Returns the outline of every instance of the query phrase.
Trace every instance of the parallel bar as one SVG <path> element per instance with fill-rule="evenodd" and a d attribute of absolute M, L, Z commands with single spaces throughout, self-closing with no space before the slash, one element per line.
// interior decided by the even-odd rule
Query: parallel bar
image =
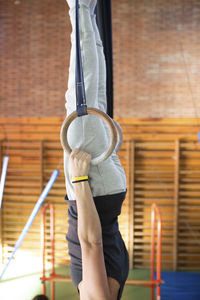
<path fill-rule="evenodd" d="M 0 210 L 0 265 L 4 264 L 3 263 L 3 223 L 1 209 Z M 0 170 L 2 167 L 2 159 L 1 161 L 2 157 L 2 141 L 0 141 Z"/>
<path fill-rule="evenodd" d="M 59 174 L 59 172 L 58 170 L 54 170 L 54 171 L 46 186 L 36 204 L 25 226 L 17 242 L 11 255 L 0 274 L 0 278 L 1 280 L 3 276 L 11 261 L 15 254 L 17 250 L 20 246 L 29 230 L 40 208 L 42 204 L 49 192 Z"/>
<path fill-rule="evenodd" d="M 42 209 L 41 220 L 41 244 L 42 260 L 43 265 L 42 272 L 42 294 L 45 295 L 46 293 L 46 288 L 45 281 L 43 280 L 45 277 L 45 250 L 46 246 L 45 233 L 45 217 L 43 212 L 46 206 L 45 206 L 43 210 Z"/>
<path fill-rule="evenodd" d="M 153 204 L 152 207 L 156 212 L 157 214 L 157 268 L 156 266 L 157 273 L 157 277 L 156 281 L 159 282 L 161 282 L 161 261 L 162 241 L 161 242 L 162 234 L 162 220 L 160 210 L 156 204 Z M 160 300 L 161 296 L 160 285 L 160 283 L 157 288 L 157 300 Z"/>
<path fill-rule="evenodd" d="M 174 178 L 174 224 L 173 243 L 173 270 L 175 271 L 177 270 L 178 262 L 178 222 L 179 214 L 178 216 L 179 202 L 179 184 L 180 164 L 180 144 L 179 140 L 176 140 L 175 143 L 175 166 L 174 173 L 175 171 Z"/>
<path fill-rule="evenodd" d="M 4 244 L 3 237 L 3 217 L 1 211 L 0 213 L 0 265 L 4 264 L 3 263 L 3 257 L 4 259 L 3 254 L 3 242 Z"/>
<path fill-rule="evenodd" d="M 42 250 L 43 264 L 42 279 L 41 277 L 42 285 L 42 292 L 44 296 L 46 294 L 46 290 L 45 281 L 51 281 L 51 299 L 54 300 L 55 298 L 55 286 L 54 281 L 50 280 L 51 279 L 56 277 L 55 270 L 55 244 L 55 219 L 54 206 L 51 202 L 45 205 L 46 206 L 42 209 L 41 220 L 41 238 Z M 46 239 L 46 230 L 45 232 L 46 224 L 45 219 L 46 211 L 49 207 L 50 211 L 50 227 L 51 247 L 51 253 L 52 271 L 50 276 L 48 280 L 45 274 L 46 273 L 45 268 L 45 263 L 46 257 L 45 253 Z"/>
<path fill-rule="evenodd" d="M 55 218 L 54 207 L 52 203 L 50 206 L 50 227 L 51 243 L 52 261 L 52 271 L 51 276 L 53 277 L 57 276 L 55 274 Z M 55 298 L 55 284 L 52 280 L 51 285 L 51 299 L 54 300 Z"/>
<path fill-rule="evenodd" d="M 154 271 L 155 255 L 155 211 L 152 205 L 151 214 L 151 281 L 154 281 Z M 154 286 L 155 285 L 151 286 L 151 300 L 154 300 Z"/>
<path fill-rule="evenodd" d="M 43 165 L 44 157 L 44 143 L 42 140 L 40 143 L 40 179 L 41 193 L 43 189 L 44 179 L 43 181 L 44 167 L 44 163 Z"/>
<path fill-rule="evenodd" d="M 141 286 L 152 287 L 150 286 L 155 285 L 153 286 L 161 284 L 164 282 L 162 280 L 158 281 L 156 280 L 152 281 L 146 280 L 133 280 L 129 279 L 131 280 L 127 280 L 125 284 L 128 285 L 132 285 Z M 45 278 L 46 281 L 63 282 L 72 282 L 72 279 L 69 277 L 59 276 L 55 276 L 57 277 L 53 277 Z"/>
<path fill-rule="evenodd" d="M 41 278 L 45 281 L 49 281 L 58 282 L 72 282 L 72 279 L 69 277 L 59 276 L 55 276 L 57 277 L 47 277 Z M 43 294 L 45 295 L 44 292 Z"/>
<path fill-rule="evenodd" d="M 7 170 L 9 158 L 9 156 L 4 156 L 2 171 L 0 185 L 0 211 L 1 209 L 3 197 L 3 194 L 5 183 Z"/>
<path fill-rule="evenodd" d="M 5 155 L 4 158 L 2 167 L 2 171 L 0 185 L 0 261 L 2 265 L 3 263 L 3 229 L 3 218 L 1 210 L 2 208 L 3 195 L 4 191 L 5 184 L 7 171 L 9 159 L 9 156 Z M 2 151 L 2 147 L 0 144 L 0 161 L 1 159 Z"/>
<path fill-rule="evenodd" d="M 129 257 L 130 263 L 129 261 L 130 269 L 134 268 L 133 267 L 133 260 L 134 240 L 134 189 L 135 191 L 134 187 L 135 177 L 134 179 L 135 171 L 135 146 L 134 141 L 130 141 L 128 144 L 128 148 L 129 164 L 128 170 L 129 186 L 129 236 Z"/>
<path fill-rule="evenodd" d="M 157 204 L 153 203 L 151 207 L 151 283 L 152 283 L 151 288 L 151 300 L 155 299 L 154 298 L 154 291 L 155 285 L 153 282 L 155 282 L 159 283 L 157 287 L 157 300 L 159 300 L 161 295 L 160 296 L 160 291 L 161 275 L 161 247 L 162 227 L 162 223 L 161 214 Z M 158 279 L 154 280 L 154 272 L 155 252 L 155 213 L 157 216 L 157 268 L 156 266 L 157 274 L 157 278 Z"/>

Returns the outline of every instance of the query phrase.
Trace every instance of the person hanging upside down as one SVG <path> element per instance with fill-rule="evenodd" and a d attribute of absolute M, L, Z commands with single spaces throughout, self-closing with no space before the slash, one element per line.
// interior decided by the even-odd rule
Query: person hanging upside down
<path fill-rule="evenodd" d="M 64 168 L 67 196 L 65 197 L 68 204 L 68 220 L 69 224 L 67 237 L 70 259 L 70 269 L 72 280 L 78 290 L 81 300 L 117 300 L 121 298 L 124 285 L 128 275 L 129 267 L 128 253 L 118 228 L 118 217 L 121 212 L 121 207 L 126 195 L 126 176 L 115 149 L 109 158 L 97 165 L 90 164 L 91 158 L 99 156 L 107 147 L 109 140 L 109 130 L 101 119 L 90 115 L 75 118 L 69 128 L 67 137 L 69 145 L 73 151 L 69 157 L 64 151 Z M 99 109 L 106 113 L 107 108 L 106 89 L 106 66 L 102 43 L 97 26 L 94 11 L 98 0 L 79 0 L 79 16 L 80 38 L 83 72 L 85 85 L 87 106 Z M 71 40 L 71 48 L 68 87 L 65 95 L 67 116 L 76 110 L 75 73 L 75 48 L 75 0 L 67 0 L 72 27 Z M 76 177 L 85 177 L 86 179 L 80 178 Z"/>

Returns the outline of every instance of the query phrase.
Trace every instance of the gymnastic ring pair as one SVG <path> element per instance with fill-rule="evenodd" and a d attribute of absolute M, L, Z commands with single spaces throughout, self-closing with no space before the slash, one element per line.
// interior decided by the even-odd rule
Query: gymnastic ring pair
<path fill-rule="evenodd" d="M 118 123 L 111 118 L 105 113 L 99 109 L 87 107 L 87 114 L 90 114 L 98 117 L 102 119 L 106 124 L 109 129 L 110 135 L 110 141 L 107 149 L 100 155 L 98 157 L 92 158 L 91 163 L 92 165 L 96 165 L 104 161 L 111 155 L 115 148 L 117 153 L 119 150 L 123 142 L 123 135 L 121 127 Z M 77 111 L 75 111 L 69 115 L 64 121 L 62 126 L 61 129 L 60 137 L 62 146 L 67 155 L 71 155 L 70 154 L 72 150 L 69 145 L 67 139 L 67 135 L 68 129 L 73 120 L 79 115 L 77 115 Z"/>

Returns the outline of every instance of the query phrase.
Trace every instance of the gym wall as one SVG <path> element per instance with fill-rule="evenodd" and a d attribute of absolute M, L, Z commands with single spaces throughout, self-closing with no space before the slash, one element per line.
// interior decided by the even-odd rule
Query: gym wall
<path fill-rule="evenodd" d="M 151 118 L 174 117 L 198 117 L 200 109 L 200 88 L 198 82 L 200 71 L 199 64 L 200 42 L 200 4 L 198 0 L 183 1 L 175 0 L 171 1 L 165 0 L 158 1 L 140 0 L 112 0 L 113 41 L 114 69 L 114 117 L 147 117 Z M 0 4 L 0 32 L 1 36 L 0 45 L 1 56 L 0 65 L 1 74 L 0 89 L 0 116 L 64 116 L 65 93 L 67 86 L 69 61 L 71 28 L 68 15 L 68 7 L 65 0 L 16 0 L 10 1 L 2 0 Z"/>

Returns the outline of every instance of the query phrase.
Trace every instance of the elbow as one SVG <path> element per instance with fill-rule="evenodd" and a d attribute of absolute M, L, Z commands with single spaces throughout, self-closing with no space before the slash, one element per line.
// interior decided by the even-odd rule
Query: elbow
<path fill-rule="evenodd" d="M 101 228 L 98 228 L 98 230 L 83 230 L 82 228 L 78 228 L 78 234 L 79 240 L 81 245 L 87 245 L 92 247 L 93 246 L 101 246 L 103 244 L 102 239 L 102 233 Z"/>
<path fill-rule="evenodd" d="M 96 238 L 98 237 L 92 238 L 86 237 L 80 236 L 79 239 L 81 247 L 93 248 L 94 247 L 103 247 L 102 237 Z"/>

